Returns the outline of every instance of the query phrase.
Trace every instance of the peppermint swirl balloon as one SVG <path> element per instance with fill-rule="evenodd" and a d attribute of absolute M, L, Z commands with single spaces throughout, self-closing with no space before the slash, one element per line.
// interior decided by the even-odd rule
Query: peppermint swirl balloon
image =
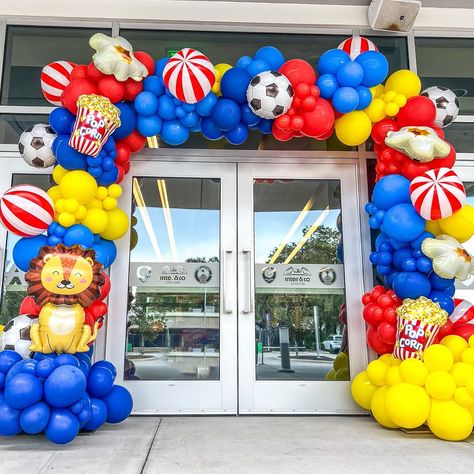
<path fill-rule="evenodd" d="M 345 40 L 337 47 L 350 55 L 351 60 L 353 60 L 358 56 L 363 53 L 367 51 L 379 51 L 375 44 L 371 41 L 364 37 L 358 36 L 354 36 Z"/>
<path fill-rule="evenodd" d="M 43 67 L 41 74 L 41 89 L 44 96 L 50 103 L 56 106 L 61 106 L 61 97 L 63 92 L 70 82 L 70 76 L 72 71 L 76 64 L 68 61 L 55 61 Z"/>

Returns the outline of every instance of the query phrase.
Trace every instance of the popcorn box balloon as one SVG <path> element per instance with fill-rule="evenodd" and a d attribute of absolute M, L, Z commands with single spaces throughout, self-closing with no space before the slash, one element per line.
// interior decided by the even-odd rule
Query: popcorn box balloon
<path fill-rule="evenodd" d="M 409 299 L 405 299 L 403 304 L 397 310 L 397 333 L 393 356 L 398 359 L 403 360 L 410 358 L 416 358 L 421 359 L 425 349 L 431 345 L 441 326 L 447 321 L 448 313 L 444 310 L 436 303 L 425 297 L 420 297 L 415 300 Z"/>
<path fill-rule="evenodd" d="M 69 143 L 71 147 L 84 154 L 95 157 L 99 154 L 103 146 L 109 137 L 120 124 L 120 110 L 112 104 L 108 98 L 93 94 L 79 96 L 77 101 L 78 111 Z"/>

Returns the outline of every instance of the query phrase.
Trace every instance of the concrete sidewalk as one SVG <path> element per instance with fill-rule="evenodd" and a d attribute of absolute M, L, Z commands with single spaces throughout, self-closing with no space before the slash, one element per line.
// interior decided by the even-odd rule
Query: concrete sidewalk
<path fill-rule="evenodd" d="M 383 429 L 368 417 L 133 417 L 119 425 L 109 425 L 94 434 L 79 436 L 70 446 L 58 447 L 48 443 L 44 437 L 20 436 L 13 438 L 0 438 L 0 474 L 56 473 L 65 474 L 206 473 L 372 473 L 463 473 L 474 472 L 474 436 L 465 442 L 453 443 L 440 441 L 430 434 L 417 435 Z"/>

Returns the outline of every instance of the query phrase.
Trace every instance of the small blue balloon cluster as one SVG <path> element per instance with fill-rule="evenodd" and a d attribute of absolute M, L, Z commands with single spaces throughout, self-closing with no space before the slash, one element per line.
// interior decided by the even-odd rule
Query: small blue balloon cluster
<path fill-rule="evenodd" d="M 366 212 L 370 215 L 369 222 L 370 227 L 374 229 L 380 229 L 381 233 L 376 240 L 375 250 L 370 256 L 370 262 L 376 266 L 376 271 L 385 278 L 386 285 L 392 288 L 400 298 L 417 298 L 424 295 L 437 303 L 450 314 L 454 309 L 454 280 L 441 278 L 433 272 L 431 259 L 425 256 L 421 250 L 422 242 L 427 238 L 433 238 L 432 234 L 424 230 L 426 222 L 416 211 L 411 203 L 409 191 L 410 181 L 401 175 L 392 174 L 384 177 L 376 183 L 372 196 L 372 201 L 366 205 Z"/>
<path fill-rule="evenodd" d="M 33 237 L 24 238 L 20 238 L 15 245 L 13 251 L 13 259 L 17 267 L 23 272 L 27 272 L 30 267 L 30 261 L 38 255 L 39 251 L 43 246 L 48 245 L 54 246 L 63 242 L 66 246 L 79 245 L 85 248 L 92 248 L 96 253 L 96 258 L 106 269 L 114 262 L 117 255 L 117 248 L 114 242 L 104 239 L 97 234 L 93 234 L 88 228 L 81 224 L 76 224 L 68 228 L 62 226 L 56 222 L 52 222 L 47 231 L 47 235 L 41 235 Z"/>
<path fill-rule="evenodd" d="M 58 444 L 70 443 L 78 434 L 80 429 L 91 431 L 98 430 L 105 422 L 118 423 L 126 419 L 132 411 L 133 403 L 131 395 L 124 387 L 114 384 L 116 373 L 115 367 L 108 361 L 99 361 L 92 365 L 89 355 L 79 353 L 75 355 L 65 354 L 48 356 L 41 354 L 35 354 L 35 358 L 23 360 L 16 351 L 7 350 L 0 353 L 0 436 L 14 436 L 24 432 L 28 434 L 37 434 L 44 433 L 51 442 Z"/>
<path fill-rule="evenodd" d="M 347 113 L 357 110 L 362 110 L 369 106 L 372 99 L 370 88 L 383 82 L 388 75 L 389 67 L 388 62 L 384 55 L 376 51 L 367 51 L 356 57 L 354 62 L 345 51 L 338 49 L 332 49 L 322 54 L 317 64 L 317 69 L 320 75 L 317 81 L 321 97 L 331 101 L 336 112 Z"/>
<path fill-rule="evenodd" d="M 245 69 L 251 78 L 262 72 L 271 70 L 272 71 L 277 71 L 281 68 L 285 61 L 284 56 L 280 50 L 272 46 L 264 46 L 255 53 L 253 57 L 247 56 L 241 56 L 236 63 L 236 67 Z"/>

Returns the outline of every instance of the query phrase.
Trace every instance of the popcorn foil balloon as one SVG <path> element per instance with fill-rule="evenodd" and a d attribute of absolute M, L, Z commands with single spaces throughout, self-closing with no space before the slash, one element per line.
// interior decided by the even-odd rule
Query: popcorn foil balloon
<path fill-rule="evenodd" d="M 104 144 L 116 128 L 120 126 L 120 110 L 112 104 L 108 98 L 93 94 L 88 95 L 80 95 L 77 101 L 78 111 L 69 143 L 71 147 L 84 154 L 95 157 L 99 154 Z"/>
<path fill-rule="evenodd" d="M 415 300 L 411 299 L 405 299 L 403 304 L 397 308 L 397 330 L 396 341 L 393 353 L 393 357 L 403 360 L 410 358 L 416 358 L 421 359 L 425 349 L 431 345 L 441 326 L 445 324 L 448 318 L 448 313 L 444 310 L 436 303 L 425 297 L 420 297 Z"/>

